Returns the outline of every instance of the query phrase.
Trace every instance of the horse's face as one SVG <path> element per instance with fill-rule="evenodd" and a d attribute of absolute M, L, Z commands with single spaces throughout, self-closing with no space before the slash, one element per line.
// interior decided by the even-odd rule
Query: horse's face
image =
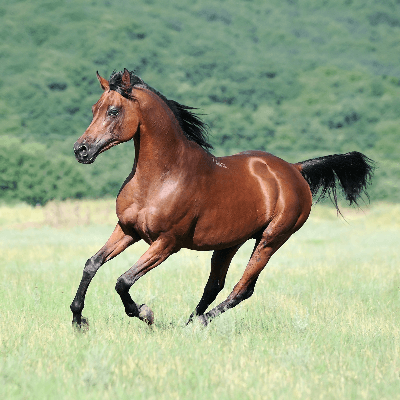
<path fill-rule="evenodd" d="M 74 145 L 75 156 L 80 163 L 88 164 L 93 163 L 97 156 L 101 153 L 116 145 L 129 140 L 133 138 L 138 130 L 140 117 L 138 101 L 127 99 L 115 91 L 109 89 L 108 81 L 98 75 L 99 80 L 104 92 L 96 104 L 92 107 L 93 119 L 91 123 L 83 135 L 78 139 Z"/>

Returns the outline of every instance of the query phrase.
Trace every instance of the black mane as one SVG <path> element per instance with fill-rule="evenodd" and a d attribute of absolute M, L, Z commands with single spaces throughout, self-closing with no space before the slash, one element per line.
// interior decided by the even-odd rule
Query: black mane
<path fill-rule="evenodd" d="M 118 72 L 114 71 L 111 75 L 109 81 L 110 89 L 117 92 L 126 98 L 131 99 L 131 92 L 133 87 L 137 86 L 141 86 L 151 91 L 157 95 L 166 103 L 173 113 L 178 121 L 182 130 L 188 139 L 197 143 L 205 150 L 212 149 L 213 147 L 208 141 L 208 136 L 207 125 L 193 112 L 190 110 L 196 110 L 196 108 L 183 105 L 173 100 L 170 100 L 153 88 L 145 83 L 141 78 L 135 75 L 133 71 L 128 71 L 131 78 L 131 83 L 130 87 L 126 87 L 123 83 L 122 79 L 123 71 Z"/>

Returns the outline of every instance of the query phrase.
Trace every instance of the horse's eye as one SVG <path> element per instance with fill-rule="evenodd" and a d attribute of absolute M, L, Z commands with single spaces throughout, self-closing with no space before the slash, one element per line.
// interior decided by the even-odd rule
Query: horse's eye
<path fill-rule="evenodd" d="M 108 109 L 107 114 L 110 116 L 116 116 L 118 115 L 120 110 L 116 107 L 114 106 L 112 106 Z"/>

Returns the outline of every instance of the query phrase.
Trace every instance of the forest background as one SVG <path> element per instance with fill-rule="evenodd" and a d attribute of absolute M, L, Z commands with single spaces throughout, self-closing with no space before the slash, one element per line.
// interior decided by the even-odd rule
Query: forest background
<path fill-rule="evenodd" d="M 106 152 L 92 165 L 80 165 L 75 160 L 71 146 L 91 122 L 91 107 L 102 94 L 94 72 L 108 78 L 113 70 L 134 69 L 141 78 L 169 98 L 199 109 L 210 129 L 210 139 L 218 156 L 251 149 L 266 150 L 292 163 L 313 157 L 358 150 L 375 160 L 378 166 L 370 193 L 371 199 L 400 202 L 400 135 L 400 0 L 220 0 L 206 1 L 116 0 L 94 1 L 68 0 L 0 1 L 0 201 L 9 203 L 22 201 L 32 205 L 43 204 L 52 199 L 113 197 L 132 167 L 134 155 L 132 142 Z"/>

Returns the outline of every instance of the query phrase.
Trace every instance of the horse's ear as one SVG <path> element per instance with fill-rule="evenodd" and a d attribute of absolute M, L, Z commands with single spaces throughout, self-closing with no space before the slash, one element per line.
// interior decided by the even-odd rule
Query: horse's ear
<path fill-rule="evenodd" d="M 104 78 L 100 76 L 98 72 L 96 72 L 96 74 L 101 86 L 104 91 L 109 89 L 109 82 Z"/>
<path fill-rule="evenodd" d="M 124 67 L 124 71 L 122 75 L 122 83 L 125 89 L 128 90 L 131 88 L 131 75 L 129 71 L 125 68 Z"/>

